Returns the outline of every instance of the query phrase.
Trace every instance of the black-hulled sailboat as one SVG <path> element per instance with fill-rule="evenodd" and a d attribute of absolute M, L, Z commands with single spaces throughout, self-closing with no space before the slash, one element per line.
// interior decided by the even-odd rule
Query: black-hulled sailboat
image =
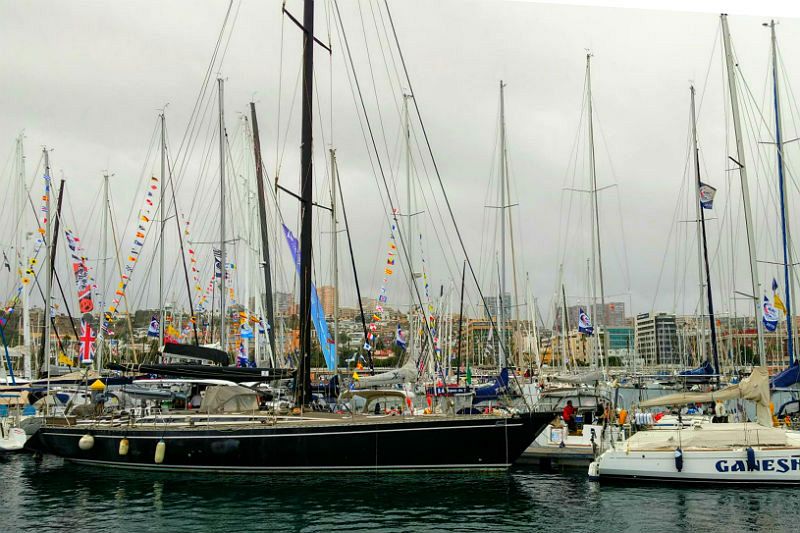
<path fill-rule="evenodd" d="M 82 421 L 61 417 L 48 418 L 27 446 L 36 452 L 57 455 L 73 462 L 113 467 L 175 471 L 202 471 L 250 473 L 300 471 L 371 471 L 506 469 L 517 459 L 552 418 L 552 414 L 535 412 L 452 416 L 443 415 L 399 416 L 338 415 L 306 411 L 301 415 L 283 416 L 263 414 L 256 409 L 234 414 L 175 414 L 137 419 L 133 417 Z M 295 379 L 296 406 L 309 406 L 312 399 L 310 383 L 311 344 L 312 196 L 312 174 L 313 0 L 306 0 L 303 22 L 304 46 L 301 170 L 300 362 Z M 224 142 L 224 123 L 220 112 L 220 142 Z M 221 94 L 222 80 L 218 80 Z"/>

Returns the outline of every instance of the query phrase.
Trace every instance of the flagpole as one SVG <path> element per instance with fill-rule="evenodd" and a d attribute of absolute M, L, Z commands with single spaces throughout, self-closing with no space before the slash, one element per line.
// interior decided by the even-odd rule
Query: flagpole
<path fill-rule="evenodd" d="M 709 263 L 705 220 L 704 207 L 700 206 L 700 217 L 702 232 L 702 242 L 703 256 L 705 267 L 706 285 L 709 310 L 709 315 L 711 338 L 711 345 L 714 362 L 715 372 L 720 373 L 715 321 Z M 701 185 L 700 175 L 699 152 L 697 140 L 695 108 L 695 90 L 693 85 L 690 86 L 691 102 L 692 135 L 695 169 L 696 185 L 695 202 L 700 205 L 700 199 L 699 197 Z"/>

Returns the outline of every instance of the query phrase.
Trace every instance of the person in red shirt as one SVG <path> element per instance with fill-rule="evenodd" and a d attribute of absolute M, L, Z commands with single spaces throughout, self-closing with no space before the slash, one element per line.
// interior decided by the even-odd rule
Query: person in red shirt
<path fill-rule="evenodd" d="M 568 401 L 562 412 L 562 417 L 567 425 L 570 431 L 574 431 L 576 429 L 575 414 L 575 409 L 572 404 L 572 400 L 568 400 Z"/>

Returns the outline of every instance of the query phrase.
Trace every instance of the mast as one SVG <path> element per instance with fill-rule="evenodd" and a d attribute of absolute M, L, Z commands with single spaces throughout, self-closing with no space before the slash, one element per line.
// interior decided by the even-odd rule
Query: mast
<path fill-rule="evenodd" d="M 331 170 L 331 186 L 332 190 L 331 199 L 331 222 L 332 226 L 331 235 L 333 280 L 334 298 L 333 320 L 334 324 L 334 342 L 333 344 L 335 357 L 334 358 L 335 369 L 338 369 L 339 363 L 338 341 L 339 337 L 339 307 L 338 268 L 338 244 L 336 198 L 337 192 L 336 186 L 337 182 L 336 172 L 337 172 L 335 149 L 330 148 Z"/>
<path fill-rule="evenodd" d="M 34 379 L 32 360 L 32 352 L 33 348 L 31 334 L 30 309 L 30 290 L 27 285 L 23 285 L 22 292 L 23 316 L 24 348 L 25 346 L 24 357 L 24 377 L 28 379 Z M 27 262 L 30 255 L 30 242 L 31 232 L 27 232 L 25 238 L 25 257 L 23 265 L 25 269 L 29 268 Z"/>
<path fill-rule="evenodd" d="M 46 209 L 45 213 L 46 217 L 45 224 L 45 243 L 47 252 L 45 266 L 45 297 L 43 313 L 44 315 L 44 327 L 42 345 L 42 352 L 48 380 L 48 393 L 49 391 L 50 363 L 50 342 L 51 322 L 50 318 L 52 293 L 53 266 L 52 262 L 53 250 L 51 236 L 51 201 L 52 181 L 50 175 L 50 168 L 49 153 L 46 147 L 43 147 L 45 170 L 45 205 Z"/>
<path fill-rule="evenodd" d="M 711 338 L 711 345 L 714 362 L 715 372 L 720 373 L 713 302 L 711 282 L 705 221 L 704 208 L 700 207 L 700 220 L 702 232 L 702 245 L 705 270 Z M 699 207 L 700 203 L 699 195 L 701 184 L 700 174 L 699 153 L 697 138 L 695 107 L 695 90 L 693 84 L 690 88 L 691 97 L 692 125 L 692 137 L 696 179 L 695 186 L 695 202 Z"/>
<path fill-rule="evenodd" d="M 265 294 L 263 306 L 266 310 L 267 318 L 267 333 L 272 356 L 276 358 L 275 341 L 275 331 L 273 295 L 271 277 L 271 267 L 265 193 L 263 170 L 263 163 L 261 154 L 260 141 L 255 103 L 251 101 L 250 105 L 254 147 L 260 226 L 262 245 L 262 260 L 264 271 L 265 285 Z"/>
<path fill-rule="evenodd" d="M 506 203 L 506 193 L 505 182 L 507 178 L 506 173 L 507 168 L 506 161 L 505 108 L 504 107 L 504 83 L 501 79 L 500 84 L 500 135 L 501 139 L 500 162 L 500 211 L 501 215 L 500 242 L 501 249 L 500 256 L 500 281 L 499 286 L 500 292 L 498 313 L 499 357 L 499 366 L 501 370 L 507 366 L 505 347 L 507 345 L 505 341 L 504 318 L 505 312 L 503 298 L 504 300 L 506 289 L 506 242 L 505 238 L 506 228 L 506 219 L 505 215 Z"/>
<path fill-rule="evenodd" d="M 219 100 L 218 104 L 219 114 L 219 143 L 220 165 L 220 284 L 220 346 L 223 351 L 227 352 L 226 309 L 226 302 L 227 298 L 226 285 L 226 247 L 225 216 L 225 137 L 224 114 L 224 80 L 218 77 L 218 92 Z"/>
<path fill-rule="evenodd" d="M 160 176 L 161 180 L 160 189 L 160 199 L 159 203 L 160 207 L 159 262 L 159 348 L 163 347 L 164 343 L 165 321 L 164 277 L 165 247 L 164 239 L 165 237 L 166 212 L 165 196 L 166 173 L 165 168 L 166 160 L 165 153 L 166 149 L 165 130 L 165 117 L 163 112 L 159 115 L 160 121 Z"/>
<path fill-rule="evenodd" d="M 563 281 L 563 264 L 562 267 L 561 297 L 562 303 L 562 345 L 564 361 L 564 368 L 566 371 L 570 357 L 570 351 L 567 340 L 567 334 L 569 327 L 565 287 Z"/>
<path fill-rule="evenodd" d="M 105 297 L 108 253 L 107 246 L 107 240 L 108 222 L 107 218 L 108 212 L 108 182 L 109 176 L 107 172 L 103 172 L 103 208 L 101 234 L 102 234 L 101 249 L 102 264 L 101 273 L 101 283 L 100 285 L 103 299 L 99 307 L 99 325 L 96 342 L 97 362 L 97 368 L 99 372 L 102 369 L 103 357 L 103 327 L 105 303 Z"/>
<path fill-rule="evenodd" d="M 407 348 L 410 354 L 413 349 L 416 329 L 413 324 L 415 316 L 416 275 L 414 265 L 414 250 L 416 240 L 413 223 L 414 211 L 415 207 L 414 202 L 411 174 L 410 120 L 408 106 L 409 99 L 413 96 L 405 92 L 403 96 L 404 110 L 406 186 L 406 192 L 409 242 L 408 249 L 409 268 L 411 279 L 411 283 L 409 286 L 409 313 L 408 318 L 409 324 L 407 342 Z"/>
<path fill-rule="evenodd" d="M 591 59 L 591 53 L 586 54 L 587 103 L 590 155 L 591 203 L 592 217 L 592 266 L 591 271 L 593 297 L 592 301 L 593 315 L 597 331 L 597 339 L 594 343 L 598 350 L 598 357 L 601 367 L 605 373 L 604 355 L 607 351 L 609 338 L 607 327 L 601 247 L 596 171 L 596 166 L 593 125 L 593 116 L 590 63 Z M 602 311 L 602 323 L 600 319 L 600 314 L 596 313 L 597 289 L 598 274 L 599 276 L 600 302 Z M 600 346 L 600 335 L 601 325 L 606 330 L 603 339 L 603 347 Z"/>
<path fill-rule="evenodd" d="M 794 300 L 794 288 L 792 271 L 793 265 L 793 256 L 791 248 L 791 237 L 788 219 L 789 215 L 788 208 L 788 195 L 786 194 L 785 169 L 783 154 L 783 143 L 781 127 L 781 110 L 778 78 L 777 49 L 775 26 L 775 21 L 771 20 L 769 24 L 771 34 L 772 66 L 773 89 L 776 135 L 778 173 L 779 177 L 779 186 L 781 206 L 781 223 L 784 265 L 784 278 L 786 290 L 787 332 L 787 348 L 790 367 L 794 361 L 794 348 L 792 304 Z"/>
<path fill-rule="evenodd" d="M 465 260 L 462 267 L 461 290 L 460 294 L 458 331 L 457 335 L 456 362 L 456 373 L 457 375 L 456 384 L 459 384 L 460 380 L 461 357 L 462 335 L 463 315 L 465 282 L 466 262 Z"/>
<path fill-rule="evenodd" d="M 733 123 L 736 142 L 737 158 L 735 162 L 739 169 L 741 187 L 748 247 L 754 312 L 758 339 L 759 363 L 762 367 L 766 365 L 766 359 L 763 323 L 760 319 L 760 296 L 762 292 L 759 280 L 754 236 L 755 232 L 754 223 L 750 201 L 750 197 L 745 159 L 746 155 L 744 150 L 739 111 L 739 105 L 730 35 L 726 13 L 722 14 L 721 19 L 726 61 L 726 66 Z"/>
<path fill-rule="evenodd" d="M 301 134 L 301 200 L 300 211 L 301 225 L 300 306 L 299 329 L 300 363 L 297 374 L 299 382 L 296 388 L 296 406 L 306 406 L 311 399 L 310 382 L 311 348 L 311 337 L 312 241 L 313 182 L 312 139 L 313 70 L 314 0 L 304 0 L 303 37 L 302 121 Z"/>
<path fill-rule="evenodd" d="M 17 268 L 29 269 L 28 260 L 30 255 L 29 246 L 31 233 L 26 231 L 23 245 L 20 238 L 20 232 L 23 225 L 23 214 L 25 210 L 25 203 L 26 199 L 25 174 L 24 136 L 21 132 L 17 140 L 18 200 L 17 208 L 18 226 L 15 237 L 16 241 L 15 251 Z M 21 294 L 23 310 L 23 343 L 24 347 L 23 370 L 23 377 L 33 379 L 32 364 L 32 347 L 31 338 L 29 288 L 23 284 Z"/>

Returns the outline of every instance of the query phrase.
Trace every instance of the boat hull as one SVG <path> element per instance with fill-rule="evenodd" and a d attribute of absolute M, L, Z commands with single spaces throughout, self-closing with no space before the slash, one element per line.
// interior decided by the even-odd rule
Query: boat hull
<path fill-rule="evenodd" d="M 152 427 L 73 427 L 43 426 L 27 444 L 32 451 L 59 456 L 74 462 L 125 468 L 161 470 L 254 473 L 295 471 L 374 471 L 506 469 L 517 459 L 553 417 L 547 413 L 529 413 L 512 417 L 468 416 L 441 419 L 421 417 L 405 418 L 395 417 L 353 422 L 247 426 L 219 428 L 187 427 L 163 429 Z M 91 448 L 82 449 L 79 441 L 87 434 L 92 436 Z M 120 445 L 121 439 L 127 439 L 127 451 L 122 455 Z M 157 463 L 157 448 L 162 443 L 163 459 Z"/>
<path fill-rule="evenodd" d="M 682 484 L 710 483 L 715 484 L 800 484 L 800 448 L 793 447 L 765 448 L 754 447 L 754 459 L 748 463 L 747 448 L 706 450 L 684 450 L 682 456 L 683 462 L 681 470 L 677 469 L 674 450 L 640 451 L 609 450 L 600 456 L 590 468 L 590 477 L 601 482 L 650 482 Z"/>

